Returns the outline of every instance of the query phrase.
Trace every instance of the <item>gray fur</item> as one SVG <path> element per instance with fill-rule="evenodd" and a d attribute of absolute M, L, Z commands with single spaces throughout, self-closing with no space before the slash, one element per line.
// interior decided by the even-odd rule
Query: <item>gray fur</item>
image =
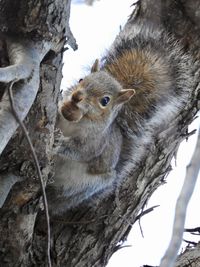
<path fill-rule="evenodd" d="M 65 210 L 76 207 L 81 203 L 99 192 L 99 196 L 103 198 L 106 192 L 122 181 L 129 173 L 133 171 L 136 165 L 142 158 L 145 152 L 144 149 L 153 142 L 153 135 L 163 130 L 167 125 L 179 112 L 186 102 L 190 93 L 190 89 L 192 85 L 192 76 L 190 71 L 191 57 L 183 52 L 181 45 L 171 36 L 163 32 L 163 30 L 152 24 L 135 24 L 127 23 L 124 30 L 117 37 L 107 54 L 102 60 L 101 65 L 101 70 L 90 74 L 84 78 L 84 92 L 89 99 L 100 94 L 117 94 L 124 86 L 106 70 L 106 66 L 113 63 L 124 51 L 137 49 L 138 52 L 142 51 L 152 62 L 152 71 L 156 89 L 148 95 L 144 93 L 145 99 L 145 113 L 141 113 L 135 112 L 134 106 L 138 100 L 134 100 L 134 96 L 126 103 L 119 105 L 113 106 L 110 111 L 104 119 L 97 121 L 88 120 L 83 118 L 78 122 L 69 122 L 61 114 L 59 115 L 58 126 L 65 137 L 58 136 L 55 151 L 55 172 L 54 183 L 50 185 L 47 191 L 50 205 L 50 210 L 52 214 L 62 214 Z M 96 114 L 99 111 L 89 102 L 83 104 L 80 101 L 77 105 L 81 110 Z M 71 93 L 78 89 L 78 84 L 64 94 L 64 101 L 71 98 Z M 138 78 L 133 76 L 133 86 Z"/>

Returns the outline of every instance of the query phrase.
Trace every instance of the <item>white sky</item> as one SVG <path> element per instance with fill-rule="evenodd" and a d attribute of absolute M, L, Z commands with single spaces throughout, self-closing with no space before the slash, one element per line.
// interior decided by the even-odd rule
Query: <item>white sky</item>
<path fill-rule="evenodd" d="M 148 204 L 147 208 L 156 205 L 161 205 L 156 210 L 140 219 L 144 234 L 144 239 L 141 235 L 138 223 L 135 224 L 125 245 L 131 245 L 131 247 L 120 249 L 111 259 L 107 267 L 138 267 L 144 264 L 154 265 L 159 265 L 161 259 L 169 243 L 172 227 L 175 203 L 183 183 L 185 172 L 185 168 L 189 161 L 196 141 L 196 136 L 192 136 L 187 143 L 184 141 L 179 150 L 177 158 L 177 167 L 173 166 L 173 170 L 167 178 L 167 184 L 159 188 L 153 195 Z M 74 82 L 88 73 L 88 69 L 96 58 L 100 58 L 110 46 L 119 31 L 120 25 L 124 25 L 133 8 L 131 4 L 135 1 L 131 0 L 102 0 L 98 1 L 91 7 L 84 4 L 73 4 L 72 0 L 71 17 L 70 21 L 71 29 L 80 48 L 75 52 L 70 49 L 66 52 L 64 58 L 63 79 L 61 87 L 63 90 L 71 86 Z M 197 204 L 200 203 L 200 196 L 199 192 L 200 184 L 200 179 L 198 179 L 195 191 L 189 205 L 187 214 L 186 227 L 189 228 L 200 226 L 200 213 Z M 199 118 L 190 126 L 190 130 L 197 129 L 200 122 Z M 191 235 L 185 234 L 184 238 L 190 240 L 196 240 Z"/>

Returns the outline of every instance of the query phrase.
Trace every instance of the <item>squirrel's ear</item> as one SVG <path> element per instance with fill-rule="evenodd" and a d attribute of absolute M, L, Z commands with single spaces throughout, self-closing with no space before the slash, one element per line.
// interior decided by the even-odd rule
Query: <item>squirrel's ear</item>
<path fill-rule="evenodd" d="M 124 103 L 130 100 L 135 93 L 135 90 L 133 89 L 122 89 L 119 93 L 117 100 L 117 104 L 119 104 Z"/>
<path fill-rule="evenodd" d="M 99 71 L 99 61 L 100 60 L 96 59 L 91 69 L 91 73 Z"/>

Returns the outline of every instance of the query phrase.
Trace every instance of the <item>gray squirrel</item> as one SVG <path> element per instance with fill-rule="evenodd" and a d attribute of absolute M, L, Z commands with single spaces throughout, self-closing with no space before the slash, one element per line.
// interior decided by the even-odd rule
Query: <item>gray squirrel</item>
<path fill-rule="evenodd" d="M 142 144 L 150 142 L 152 134 L 161 131 L 183 106 L 188 97 L 191 80 L 190 66 L 191 62 L 190 56 L 185 53 L 181 45 L 171 36 L 157 26 L 147 22 L 140 22 L 133 24 L 129 22 L 116 38 L 110 49 L 100 62 L 97 59 L 91 69 L 91 73 L 63 94 L 63 98 L 59 103 L 59 113 L 57 125 L 61 132 L 56 141 L 54 150 L 55 170 L 54 182 L 47 187 L 47 194 L 51 213 L 60 215 L 65 211 L 75 207 L 94 196 L 99 194 L 103 197 L 105 192 L 111 190 L 129 174 L 145 152 Z"/>

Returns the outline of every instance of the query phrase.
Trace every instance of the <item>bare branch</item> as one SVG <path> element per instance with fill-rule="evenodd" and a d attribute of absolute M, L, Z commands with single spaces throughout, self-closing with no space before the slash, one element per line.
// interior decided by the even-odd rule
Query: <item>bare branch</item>
<path fill-rule="evenodd" d="M 147 209 L 148 210 L 144 210 L 142 209 L 141 213 L 136 217 L 135 221 L 138 220 L 139 220 L 139 225 L 141 234 L 144 239 L 144 235 L 141 223 L 141 218 L 145 215 L 153 211 L 154 211 L 155 208 L 159 207 L 159 205 L 156 205 L 152 207 Z"/>
<path fill-rule="evenodd" d="M 200 130 L 199 130 L 197 142 L 196 147 L 194 152 L 190 163 L 187 167 L 187 170 L 185 180 L 180 194 L 176 204 L 175 216 L 173 230 L 171 240 L 168 248 L 163 258 L 162 258 L 160 267 L 173 267 L 180 247 L 182 240 L 184 229 L 185 220 L 188 203 L 195 187 L 199 171 L 200 165 Z"/>
<path fill-rule="evenodd" d="M 0 68 L 0 82 L 8 82 L 23 79 L 24 81 L 19 83 L 15 83 L 13 92 L 15 100 L 15 104 L 16 110 L 19 116 L 20 120 L 24 119 L 33 103 L 37 93 L 39 86 L 39 69 L 40 63 L 44 56 L 50 49 L 50 43 L 34 43 L 26 41 L 20 42 L 12 42 L 12 44 L 10 39 L 8 42 L 9 52 L 9 56 L 10 62 L 14 65 L 4 68 Z M 10 139 L 18 126 L 18 122 L 13 117 L 10 108 L 9 98 L 7 92 L 6 92 L 1 102 L 0 109 L 0 155 Z"/>
<path fill-rule="evenodd" d="M 142 219 L 140 218 L 147 214 L 153 211 L 155 211 L 153 210 L 161 205 L 155 205 L 145 210 L 141 210 L 143 211 L 136 217 L 135 221 L 138 220 Z"/>
<path fill-rule="evenodd" d="M 189 229 L 188 228 L 183 231 L 196 235 L 200 235 L 200 227 L 198 227 Z"/>
<path fill-rule="evenodd" d="M 34 161 L 39 179 L 42 192 L 43 200 L 43 201 L 45 212 L 47 227 L 47 251 L 48 267 L 50 267 L 52 266 L 51 262 L 50 253 L 50 244 L 51 240 L 50 227 L 50 222 L 48 208 L 48 204 L 45 190 L 45 186 L 43 180 L 42 175 L 39 164 L 37 156 L 35 152 L 35 150 L 32 143 L 27 131 L 27 130 L 24 124 L 19 117 L 17 112 L 15 108 L 15 105 L 13 97 L 12 88 L 14 82 L 11 82 L 11 83 L 8 89 L 9 98 L 13 114 L 15 118 L 19 124 L 23 131 L 30 148 Z"/>
<path fill-rule="evenodd" d="M 195 246 L 199 243 L 196 242 L 183 239 L 184 243 L 185 242 L 190 246 L 196 247 Z"/>
<path fill-rule="evenodd" d="M 18 80 L 25 79 L 31 76 L 32 70 L 33 72 L 34 61 L 38 61 L 38 54 L 36 59 L 35 57 L 36 54 L 35 54 L 32 47 L 29 46 L 31 45 L 25 45 L 19 42 L 14 42 L 10 39 L 8 39 L 7 42 L 7 46 L 9 58 L 11 65 L 12 66 L 5 67 L 0 69 L 0 82 L 8 83 L 14 80 Z M 33 58 L 33 54 L 34 52 L 34 56 Z"/>

